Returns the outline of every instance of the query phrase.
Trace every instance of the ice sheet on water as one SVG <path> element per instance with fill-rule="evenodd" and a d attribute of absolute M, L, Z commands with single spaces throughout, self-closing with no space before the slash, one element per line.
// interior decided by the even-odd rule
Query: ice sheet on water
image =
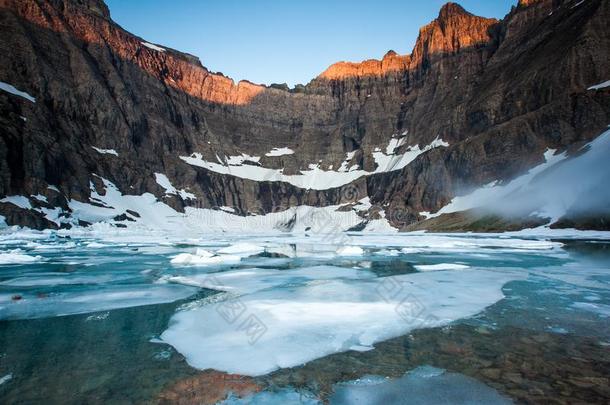
<path fill-rule="evenodd" d="M 342 246 L 336 250 L 337 255 L 342 256 L 360 256 L 364 254 L 364 250 L 360 247 L 356 246 Z"/>
<path fill-rule="evenodd" d="M 10 251 L 6 252 L 0 252 L 0 265 L 15 264 L 29 264 L 44 261 L 44 258 L 38 255 L 34 256 L 23 253 L 20 249 Z"/>
<path fill-rule="evenodd" d="M 264 391 L 241 398 L 232 396 L 218 403 L 217 405 L 320 405 L 323 403 L 310 393 L 306 392 L 301 392 L 291 389 L 286 388 L 275 391 Z"/>
<path fill-rule="evenodd" d="M 601 303 L 581 302 L 577 302 L 571 305 L 574 309 L 575 308 L 595 313 L 600 316 L 605 318 L 610 317 L 610 305 L 600 304 Z"/>
<path fill-rule="evenodd" d="M 446 263 L 439 263 L 441 264 L 427 265 L 415 265 L 414 267 L 418 270 L 424 272 L 429 271 L 433 271 L 456 270 L 461 270 L 468 269 L 470 266 L 460 264 Z"/>
<path fill-rule="evenodd" d="M 21 287 L 49 286 L 64 285 L 97 284 L 100 284 L 123 280 L 130 278 L 130 275 L 106 274 L 77 274 L 55 273 L 45 273 L 43 274 L 34 274 L 10 279 L 0 282 L 0 285 L 8 286 Z"/>
<path fill-rule="evenodd" d="M 378 380 L 372 377 L 367 377 L 360 380 L 335 385 L 334 392 L 330 399 L 330 405 L 359 404 L 380 405 L 404 403 L 406 397 L 409 403 L 414 405 L 443 404 L 461 404 L 476 405 L 511 404 L 512 401 L 500 395 L 497 391 L 474 379 L 457 373 L 448 373 L 443 370 L 427 366 L 422 366 L 397 379 Z"/>
<path fill-rule="evenodd" d="M 198 248 L 194 254 L 186 253 L 182 253 L 175 256 L 170 260 L 172 264 L 182 265 L 205 266 L 217 264 L 226 264 L 237 263 L 241 260 L 241 256 L 234 255 L 222 254 L 218 255 L 212 252 L 199 248 Z"/>
<path fill-rule="evenodd" d="M 243 242 L 241 243 L 233 244 L 233 245 L 219 249 L 216 253 L 244 256 L 249 256 L 264 252 L 266 249 L 262 246 L 250 243 Z"/>
<path fill-rule="evenodd" d="M 114 309 L 173 302 L 193 295 L 198 289 L 180 285 L 157 285 L 143 284 L 141 285 L 108 285 L 94 289 L 84 289 L 54 293 L 46 295 L 25 293 L 19 295 L 20 299 L 15 301 L 13 294 L 0 294 L 0 319 L 30 319 L 105 311 Z"/>
<path fill-rule="evenodd" d="M 318 282 L 335 279 L 369 279 L 375 277 L 373 273 L 366 270 L 360 270 L 331 266 L 314 266 L 288 270 L 267 269 L 255 268 L 222 272 L 181 276 L 173 276 L 166 280 L 170 282 L 228 292 L 239 294 L 252 293 L 270 288 L 290 285 L 294 286 L 301 285 L 311 282 Z"/>
<path fill-rule="evenodd" d="M 292 367 L 326 355 L 349 350 L 353 347 L 369 347 L 377 342 L 401 335 L 415 328 L 442 325 L 457 319 L 474 315 L 504 297 L 501 288 L 506 282 L 521 277 L 515 273 L 505 272 L 501 273 L 479 270 L 464 270 L 457 279 L 452 272 L 419 273 L 386 278 L 355 280 L 331 280 L 264 290 L 227 300 L 217 304 L 177 313 L 172 317 L 169 327 L 162 335 L 162 340 L 173 346 L 184 355 L 191 366 L 202 369 L 208 368 L 244 375 L 264 375 L 279 368 Z"/>

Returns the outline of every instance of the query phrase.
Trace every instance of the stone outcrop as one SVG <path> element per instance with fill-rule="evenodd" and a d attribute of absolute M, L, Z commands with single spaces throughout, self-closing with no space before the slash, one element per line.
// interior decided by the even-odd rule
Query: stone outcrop
<path fill-rule="evenodd" d="M 66 199 L 88 201 L 95 175 L 110 179 L 125 195 L 151 192 L 179 209 L 192 202 L 166 196 L 154 179 L 154 173 L 165 173 L 176 188 L 194 192 L 201 207 L 231 206 L 244 214 L 304 204 L 321 206 L 346 202 L 341 188 L 324 191 L 306 190 L 284 183 L 246 180 L 188 165 L 178 158 L 197 152 L 210 162 L 244 153 L 262 157 L 260 164 L 294 174 L 314 163 L 337 168 L 349 152 L 354 155 L 351 163 L 372 172 L 376 167 L 373 151 L 385 148 L 393 136 L 406 133 L 406 142 L 396 152 L 442 139 L 451 145 L 424 153 L 402 170 L 369 176 L 354 183 L 360 198 L 369 195 L 374 204 L 401 213 L 394 223 L 402 227 L 420 220 L 419 211 L 436 211 L 457 194 L 493 180 L 509 179 L 539 163 L 546 148 L 565 150 L 594 138 L 608 124 L 610 113 L 609 90 L 590 91 L 586 88 L 609 79 L 609 0 L 589 0 L 575 7 L 576 2 L 555 0 L 520 1 L 502 21 L 474 16 L 455 3 L 445 4 L 436 20 L 422 28 L 411 56 L 388 52 L 381 60 L 335 64 L 299 91 L 235 81 L 206 69 L 196 57 L 138 39 L 113 22 L 102 0 L 0 0 L 1 55 L 0 79 L 37 98 L 35 103 L 0 91 L 0 195 L 45 195 L 52 205 L 67 209 Z M 8 213 L 2 207 L 0 213 L 16 223 L 45 227 L 36 217 Z M 294 155 L 275 157 L 264 156 L 274 147 L 290 147 Z M 118 156 L 98 153 L 93 147 L 117 150 Z M 57 185 L 59 193 L 46 188 Z"/>

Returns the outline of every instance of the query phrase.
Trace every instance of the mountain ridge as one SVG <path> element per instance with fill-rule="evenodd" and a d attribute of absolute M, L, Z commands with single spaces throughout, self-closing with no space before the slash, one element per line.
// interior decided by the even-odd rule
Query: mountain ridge
<path fill-rule="evenodd" d="M 600 133 L 608 121 L 607 91 L 588 92 L 587 87 L 605 81 L 609 55 L 594 48 L 609 42 L 601 23 L 608 14 L 608 1 L 592 0 L 576 7 L 571 1 L 555 2 L 548 0 L 518 4 L 502 21 L 475 17 L 454 5 L 445 6 L 438 18 L 422 30 L 413 69 L 408 69 L 401 56 L 389 52 L 384 59 L 400 67 L 376 76 L 358 75 L 329 80 L 319 76 L 298 92 L 268 88 L 211 73 L 193 56 L 149 43 L 114 24 L 99 0 L 0 0 L 0 26 L 8 39 L 1 50 L 10 58 L 0 73 L 0 80 L 35 95 L 36 103 L 24 104 L 0 92 L 0 107 L 4 113 L 0 159 L 4 168 L 0 183 L 0 196 L 45 194 L 51 207 L 61 207 L 63 217 L 54 226 L 75 224 L 68 201 L 89 201 L 92 184 L 101 194 L 104 188 L 97 175 L 110 180 L 125 194 L 150 193 L 180 211 L 194 202 L 167 193 L 155 180 L 155 173 L 164 173 L 178 190 L 191 190 L 201 208 L 233 207 L 241 216 L 302 205 L 323 206 L 350 203 L 368 196 L 376 207 L 402 213 L 394 225 L 400 227 L 422 220 L 421 211 L 436 212 L 458 194 L 494 180 L 509 179 L 542 162 L 546 149 L 566 150 L 570 145 L 587 142 Z M 53 225 L 40 219 L 40 215 L 3 202 L 0 211 L 9 224 L 33 224 L 38 228 Z M 284 180 L 287 176 L 314 175 L 313 182 L 332 175 L 334 187 Z M 251 170 L 267 170 L 261 181 L 248 178 Z M 200 167 L 184 161 L 188 156 L 202 156 Z M 252 169 L 244 170 L 232 164 L 238 158 Z M 46 190 L 48 185 L 60 189 L 60 197 Z M 555 60 L 551 71 L 544 59 L 549 55 Z M 116 150 L 116 156 L 101 154 L 95 150 Z M 275 149 L 293 151 L 286 155 L 269 153 Z M 356 194 L 345 199 L 346 186 Z M 581 67 L 581 59 L 592 62 Z"/>

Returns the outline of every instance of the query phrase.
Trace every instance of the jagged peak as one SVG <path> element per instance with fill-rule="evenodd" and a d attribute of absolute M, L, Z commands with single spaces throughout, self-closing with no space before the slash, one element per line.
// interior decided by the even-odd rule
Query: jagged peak
<path fill-rule="evenodd" d="M 75 3 L 83 7 L 97 15 L 106 19 L 110 19 L 110 13 L 109 9 L 103 0 L 76 0 Z"/>
<path fill-rule="evenodd" d="M 454 16 L 459 15 L 473 15 L 468 12 L 460 5 L 452 2 L 449 2 L 443 5 L 439 13 L 438 20 L 445 21 Z"/>
<path fill-rule="evenodd" d="M 384 59 L 397 56 L 399 55 L 393 50 L 390 50 L 383 56 L 383 60 Z"/>
<path fill-rule="evenodd" d="M 519 0 L 518 2 L 518 6 L 521 7 L 527 7 L 537 3 L 541 1 L 542 0 Z"/>

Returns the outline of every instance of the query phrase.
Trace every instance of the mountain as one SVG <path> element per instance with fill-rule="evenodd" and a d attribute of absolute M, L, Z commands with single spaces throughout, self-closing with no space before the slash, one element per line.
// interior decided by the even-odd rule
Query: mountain
<path fill-rule="evenodd" d="M 383 221 L 398 229 L 445 229 L 443 215 L 428 220 L 459 196 L 467 195 L 485 185 L 509 183 L 558 156 L 576 156 L 610 124 L 610 35 L 606 27 L 610 17 L 610 0 L 521 0 L 502 21 L 479 17 L 452 3 L 445 4 L 434 21 L 422 28 L 411 55 L 399 55 L 390 50 L 381 60 L 334 64 L 305 86 L 292 89 L 235 81 L 219 73 L 210 72 L 196 57 L 139 38 L 114 23 L 103 0 L 0 0 L 1 63 L 0 72 L 0 213 L 8 225 L 23 225 L 39 229 L 78 226 L 100 221 L 120 227 L 148 221 L 147 211 L 152 205 L 170 214 L 200 212 L 199 219 L 222 214 L 247 224 L 253 216 L 288 214 L 270 227 L 286 230 L 295 229 L 301 207 L 318 207 L 334 218 L 335 213 L 351 214 L 352 221 L 342 229 L 374 229 Z M 533 208 L 511 220 L 511 229 L 551 221 L 550 217 L 529 218 Z M 506 221 L 493 220 L 484 229 L 506 228 Z M 459 226 L 468 229 L 472 220 Z"/>

